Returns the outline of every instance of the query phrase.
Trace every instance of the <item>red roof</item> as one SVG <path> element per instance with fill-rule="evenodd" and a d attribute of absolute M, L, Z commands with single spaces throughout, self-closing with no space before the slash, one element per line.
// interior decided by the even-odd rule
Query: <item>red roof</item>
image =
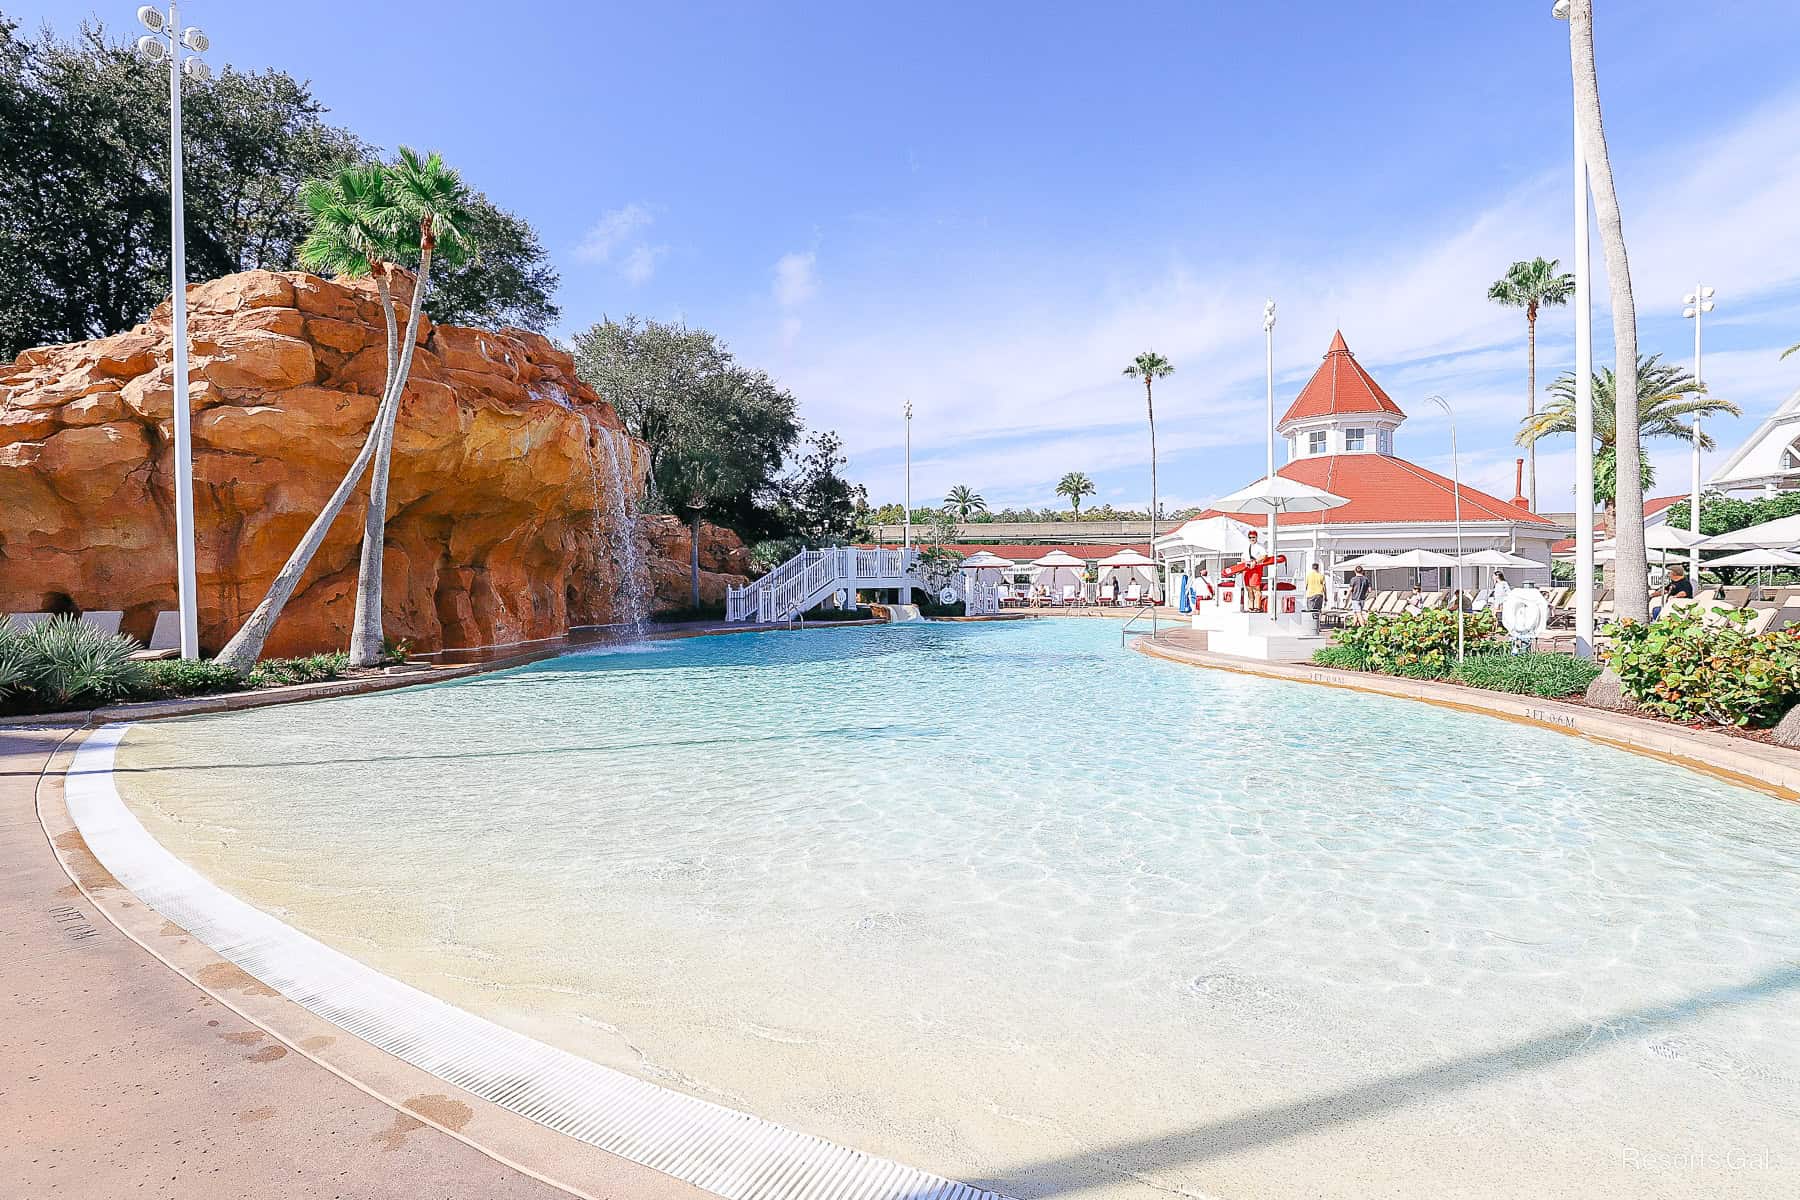
<path fill-rule="evenodd" d="M 1300 458 L 1278 469 L 1280 476 L 1317 487 L 1351 501 L 1346 505 L 1320 514 L 1306 513 L 1284 514 L 1278 519 L 1281 526 L 1307 527 L 1317 523 L 1336 524 L 1451 522 L 1455 519 L 1455 491 L 1452 480 L 1402 459 L 1371 452 Z M 1460 490 L 1463 519 L 1470 521 L 1502 520 L 1549 525 L 1548 519 L 1464 484 Z M 1241 518 L 1251 525 L 1262 525 L 1262 518 Z M 1210 510 L 1202 516 L 1230 515 Z"/>
<path fill-rule="evenodd" d="M 1677 503 L 1691 498 L 1685 493 L 1657 498 L 1647 498 L 1644 502 L 1644 513 L 1647 525 L 1649 518 Z M 1573 554 L 1576 543 L 1574 538 L 1566 538 L 1552 545 L 1552 555 Z M 1604 537 L 1604 533 L 1597 530 L 1597 536 Z"/>
<path fill-rule="evenodd" d="M 1085 561 L 1092 562 L 1106 558 L 1125 550 L 1134 550 L 1149 557 L 1152 549 L 1148 543 L 1126 544 L 1013 544 L 961 543 L 945 545 L 966 557 L 983 551 L 1024 564 L 1058 550 Z M 1179 526 L 1182 522 L 1170 518 L 1162 532 L 1166 532 Z M 883 543 L 891 547 L 898 543 Z"/>
<path fill-rule="evenodd" d="M 1403 412 L 1355 359 L 1339 330 L 1334 337 L 1321 365 L 1300 392 L 1281 419 L 1281 424 L 1300 419 L 1364 412 L 1380 412 L 1404 418 Z"/>

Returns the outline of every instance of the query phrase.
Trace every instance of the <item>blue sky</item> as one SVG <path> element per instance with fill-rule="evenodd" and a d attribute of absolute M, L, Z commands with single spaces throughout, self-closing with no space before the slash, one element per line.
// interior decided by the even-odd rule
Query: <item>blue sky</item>
<path fill-rule="evenodd" d="M 900 497 L 900 404 L 914 401 L 914 500 L 965 481 L 999 504 L 1049 503 L 1063 471 L 1087 470 L 1110 502 L 1143 505 L 1149 493 L 1142 396 L 1118 371 L 1139 349 L 1157 348 L 1178 366 L 1157 394 L 1164 502 L 1199 503 L 1261 473 L 1263 297 L 1278 299 L 1278 404 L 1290 399 L 1338 327 L 1412 419 L 1400 433 L 1400 453 L 1448 471 L 1448 431 L 1421 398 L 1439 390 L 1463 413 L 1464 476 L 1509 496 L 1513 430 L 1525 404 L 1523 316 L 1486 303 L 1485 288 L 1516 257 L 1570 255 L 1568 40 L 1545 0 L 1122 4 L 709 4 L 318 2 L 306 7 L 191 0 L 183 15 L 212 34 L 214 65 L 277 66 L 312 81 L 336 119 L 374 142 L 440 148 L 480 189 L 537 224 L 563 275 L 564 332 L 629 312 L 705 325 L 796 391 L 809 424 L 839 430 L 874 501 Z M 1746 411 L 1717 430 L 1726 451 L 1800 382 L 1800 360 L 1775 357 L 1800 337 L 1800 88 L 1791 69 L 1800 11 L 1790 0 L 1597 0 L 1601 87 L 1631 253 L 1643 348 L 1688 361 L 1693 339 L 1678 302 L 1699 275 L 1720 292 L 1707 340 L 1708 382 Z M 129 23 L 133 4 L 0 0 L 7 15 L 70 30 L 84 13 Z M 1541 505 L 1566 509 L 1573 457 L 1567 441 L 1540 454 Z M 1571 363 L 1568 311 L 1540 321 L 1540 382 Z M 1686 449 L 1656 446 L 1660 493 L 1687 489 Z M 1611 355 L 1603 283 L 1597 280 L 1597 355 Z"/>

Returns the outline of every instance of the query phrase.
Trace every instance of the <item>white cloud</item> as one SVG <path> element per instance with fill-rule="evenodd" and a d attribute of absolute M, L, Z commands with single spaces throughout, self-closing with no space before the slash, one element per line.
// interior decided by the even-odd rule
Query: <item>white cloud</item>
<path fill-rule="evenodd" d="M 785 254 L 775 263 L 774 270 L 773 294 L 776 302 L 782 309 L 792 309 L 802 304 L 816 293 L 818 285 L 816 270 L 816 252 L 809 251 Z"/>
<path fill-rule="evenodd" d="M 923 227 L 868 257 L 875 268 L 904 256 L 906 283 L 867 273 L 826 310 L 808 310 L 809 339 L 797 341 L 792 310 L 817 290 L 813 254 L 786 254 L 775 268 L 776 313 L 765 315 L 760 349 L 753 334 L 735 338 L 748 357 L 765 357 L 805 404 L 809 423 L 843 433 L 855 472 L 880 500 L 899 495 L 900 405 L 914 401 L 914 495 L 969 482 L 996 504 L 1043 497 L 1063 470 L 1088 469 L 1106 487 L 1148 496 L 1142 391 L 1118 375 L 1130 355 L 1152 346 L 1175 361 L 1178 373 L 1156 387 L 1164 492 L 1186 496 L 1220 495 L 1260 468 L 1263 421 L 1261 301 L 1273 294 L 1281 306 L 1275 337 L 1278 403 L 1289 401 L 1340 322 L 1353 349 L 1412 418 L 1401 432 L 1401 452 L 1448 473 L 1448 428 L 1422 398 L 1440 391 L 1457 405 L 1465 467 L 1472 483 L 1510 497 L 1514 433 L 1524 410 L 1524 320 L 1485 300 L 1486 287 L 1507 263 L 1532 253 L 1568 258 L 1567 173 L 1559 165 L 1436 229 L 1376 228 L 1353 249 L 1332 256 L 1196 259 L 1168 252 L 1143 269 L 1124 247 L 1065 245 L 997 264 L 976 248 L 938 246 Z M 1721 292 L 1721 319 L 1793 302 L 1800 277 L 1800 158 L 1791 130 L 1800 126 L 1800 92 L 1754 112 L 1701 147 L 1649 146 L 1627 162 L 1613 146 L 1631 246 L 1643 348 L 1686 360 L 1677 303 L 1699 272 Z M 1800 381 L 1800 368 L 1768 350 L 1708 354 L 1712 389 L 1745 405 L 1746 417 L 1716 428 L 1727 450 Z M 1557 308 L 1539 318 L 1538 379 L 1540 390 L 1570 365 L 1570 311 Z M 1544 508 L 1560 507 L 1572 477 L 1573 447 L 1566 441 L 1539 445 L 1539 496 Z M 1655 444 L 1659 492 L 1686 488 L 1685 447 Z M 1597 361 L 1611 361 L 1603 263 L 1595 241 Z M 834 274 L 855 274 L 858 246 L 834 254 Z"/>
<path fill-rule="evenodd" d="M 577 261 L 597 265 L 612 265 L 629 284 L 636 286 L 648 281 L 654 274 L 659 260 L 667 252 L 667 247 L 652 244 L 643 236 L 654 222 L 654 216 L 645 204 L 633 202 L 604 214 L 586 234 L 573 252 Z"/>

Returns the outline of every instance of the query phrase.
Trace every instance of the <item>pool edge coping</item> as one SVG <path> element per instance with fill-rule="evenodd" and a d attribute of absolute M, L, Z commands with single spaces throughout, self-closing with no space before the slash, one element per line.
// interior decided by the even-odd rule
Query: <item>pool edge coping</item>
<path fill-rule="evenodd" d="M 1790 802 L 1800 802 L 1800 752 L 1767 746 L 1768 758 L 1721 734 L 1675 727 L 1638 716 L 1569 704 L 1562 701 L 1456 687 L 1436 682 L 1337 669 L 1309 663 L 1287 663 L 1248 659 L 1157 643 L 1146 636 L 1132 641 L 1131 648 L 1146 656 L 1193 667 L 1405 699 L 1549 730 L 1664 761 Z"/>
<path fill-rule="evenodd" d="M 341 951 L 323 948 L 385 984 L 417 993 L 470 1021 L 647 1089 L 667 1104 L 715 1110 L 765 1131 L 761 1139 L 737 1148 L 726 1138 L 704 1139 L 719 1127 L 697 1126 L 703 1141 L 686 1151 L 714 1172 L 722 1155 L 729 1166 L 718 1191 L 664 1168 L 676 1150 L 654 1145 L 624 1153 L 556 1128 L 387 1049 L 244 969 L 244 965 L 179 924 L 117 875 L 70 810 L 67 782 L 90 739 L 116 727 L 120 741 L 135 721 L 108 721 L 84 728 L 70 728 L 38 775 L 33 800 L 38 825 L 56 862 L 85 899 L 131 942 L 192 986 L 307 1060 L 392 1108 L 535 1180 L 584 1200 L 601 1200 L 620 1195 L 697 1200 L 762 1197 L 768 1189 L 804 1180 L 809 1187 L 836 1173 L 842 1183 L 875 1200 L 925 1195 L 946 1200 L 1009 1200 L 1004 1194 L 927 1171 L 599 1064 L 412 987 Z M 167 850 L 137 821 L 114 786 L 110 762 L 101 782 L 113 803 L 152 846 L 230 902 L 253 911 L 295 941 L 324 944 L 229 893 Z M 452 1092 L 482 1118 L 480 1136 L 444 1124 L 400 1099 L 426 1087 Z M 769 1157 L 769 1134 L 812 1145 L 810 1158 Z M 207 967 L 221 968 L 234 982 L 215 985 L 202 978 Z M 165 953 L 153 939 L 178 933 L 178 944 Z M 328 1049 L 306 1044 L 325 1030 L 332 1036 Z M 657 1114 L 656 1134 L 668 1131 L 668 1120 Z M 567 1177 L 571 1172 L 598 1176 L 578 1183 Z M 58 842 L 73 833 L 73 846 Z"/>

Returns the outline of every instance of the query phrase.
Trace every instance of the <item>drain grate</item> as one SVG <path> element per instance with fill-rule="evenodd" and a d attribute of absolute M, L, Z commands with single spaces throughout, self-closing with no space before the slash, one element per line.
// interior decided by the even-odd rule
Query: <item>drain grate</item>
<path fill-rule="evenodd" d="M 624 1074 L 527 1037 L 443 1002 L 331 949 L 218 888 L 159 845 L 124 807 L 111 780 L 115 750 L 128 724 L 97 729 L 77 751 L 66 780 L 67 806 L 89 847 L 106 869 L 144 902 L 264 984 L 358 1037 L 450 1083 L 547 1127 L 732 1200 L 1005 1200 L 997 1194 L 885 1160 Z"/>

